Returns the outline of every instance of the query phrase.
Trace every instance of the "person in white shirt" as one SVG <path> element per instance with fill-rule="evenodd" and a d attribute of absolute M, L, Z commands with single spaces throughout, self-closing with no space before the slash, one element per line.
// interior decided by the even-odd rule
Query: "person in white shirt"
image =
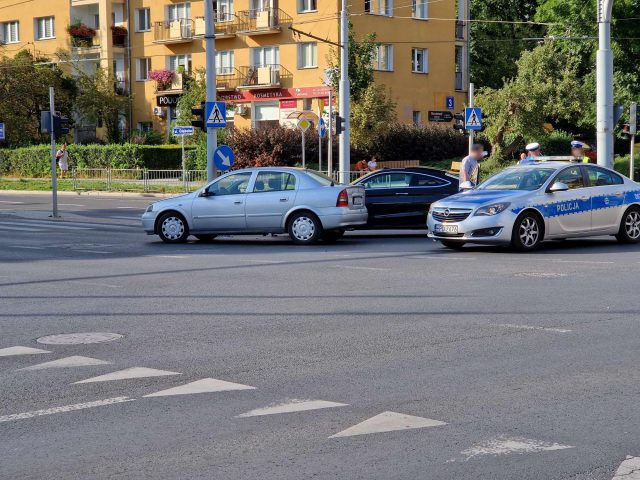
<path fill-rule="evenodd" d="M 459 175 L 459 184 L 461 185 L 466 182 L 471 182 L 473 186 L 477 185 L 479 173 L 479 162 L 485 155 L 484 146 L 481 144 L 473 144 L 471 148 L 471 152 L 469 156 L 464 157 L 461 163 Z"/>
<path fill-rule="evenodd" d="M 376 170 L 377 166 L 377 159 L 375 156 L 371 158 L 371 160 L 367 163 L 368 169 L 369 171 L 373 171 Z"/>
<path fill-rule="evenodd" d="M 60 178 L 64 178 L 68 170 L 68 156 L 67 145 L 65 142 L 61 147 L 56 154 L 56 158 L 58 162 L 60 170 Z"/>

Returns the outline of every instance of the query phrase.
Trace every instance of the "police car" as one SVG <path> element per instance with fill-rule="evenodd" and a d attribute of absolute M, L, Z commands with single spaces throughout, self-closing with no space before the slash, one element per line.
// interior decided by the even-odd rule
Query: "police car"
<path fill-rule="evenodd" d="M 540 161 L 530 164 L 513 166 L 491 177 L 472 190 L 470 184 L 460 186 L 464 191 L 432 204 L 427 219 L 428 235 L 450 248 L 459 249 L 466 243 L 511 245 L 519 251 L 530 251 L 536 249 L 543 240 L 553 240 L 600 235 L 614 235 L 622 243 L 640 243 L 640 184 L 612 170 L 591 164 L 559 161 L 558 157 L 540 157 Z"/>

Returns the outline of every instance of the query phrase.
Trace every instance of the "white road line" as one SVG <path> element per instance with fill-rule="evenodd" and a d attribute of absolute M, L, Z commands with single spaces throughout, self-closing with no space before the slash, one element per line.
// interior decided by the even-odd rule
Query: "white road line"
<path fill-rule="evenodd" d="M 60 203 L 57 205 L 62 206 L 70 206 L 85 207 L 85 205 L 83 204 L 65 203 Z"/>
<path fill-rule="evenodd" d="M 460 257 L 450 256 L 445 254 L 440 255 L 415 255 L 406 258 L 415 259 L 438 260 L 477 260 L 477 257 Z"/>
<path fill-rule="evenodd" d="M 137 216 L 133 217 L 134 216 L 110 216 L 106 218 L 114 219 L 133 220 L 137 221 L 141 221 L 141 217 Z"/>
<path fill-rule="evenodd" d="M 379 271 L 389 271 L 392 269 L 388 268 L 384 268 L 368 267 L 360 266 L 338 265 L 333 265 L 332 268 L 338 268 L 345 269 L 358 270 Z"/>
<path fill-rule="evenodd" d="M 20 369 L 21 370 L 39 370 L 53 368 L 60 368 L 79 367 L 88 366 L 107 365 L 112 363 L 95 358 L 80 356 L 70 356 L 64 358 L 34 365 Z"/>
<path fill-rule="evenodd" d="M 79 384 L 110 381 L 127 379 L 140 378 L 175 375 L 181 375 L 181 373 L 161 370 L 143 367 L 132 367 L 107 374 L 94 377 L 80 381 L 74 382 L 74 384 Z"/>
<path fill-rule="evenodd" d="M 165 258 L 182 259 L 189 258 L 189 256 L 187 255 L 152 255 L 151 258 Z"/>
<path fill-rule="evenodd" d="M 118 209 L 131 209 L 140 210 L 141 212 L 144 211 L 144 208 L 138 207 L 122 206 L 116 207 Z"/>
<path fill-rule="evenodd" d="M 627 456 L 626 460 L 622 462 L 618 469 L 616 471 L 615 475 L 612 480 L 640 480 L 640 457 L 635 457 Z"/>
<path fill-rule="evenodd" d="M 120 288 L 120 286 L 119 285 L 103 283 L 94 282 L 90 282 L 75 280 L 71 280 L 70 283 L 80 283 L 83 285 L 93 286 L 111 288 Z"/>
<path fill-rule="evenodd" d="M 348 404 L 319 400 L 307 400 L 291 399 L 279 404 L 272 405 L 262 408 L 255 409 L 236 416 L 236 418 L 241 418 L 279 414 L 287 413 L 291 413 L 330 408 L 344 406 Z"/>
<path fill-rule="evenodd" d="M 30 347 L 18 346 L 9 347 L 0 349 L 0 357 L 7 356 L 25 355 L 34 354 L 39 354 L 52 353 L 49 351 Z"/>
<path fill-rule="evenodd" d="M 0 200 L 0 203 L 13 204 L 23 204 L 26 202 L 16 201 L 8 201 Z"/>
<path fill-rule="evenodd" d="M 557 260 L 554 262 L 559 263 L 565 263 L 586 264 L 613 264 L 616 262 L 610 261 L 601 261 L 571 260 Z"/>
<path fill-rule="evenodd" d="M 537 330 L 553 332 L 560 333 L 568 333 L 573 331 L 571 329 L 567 329 L 551 327 L 534 326 L 528 325 L 506 324 L 491 324 L 492 326 L 499 327 L 515 329 L 524 330 Z"/>
<path fill-rule="evenodd" d="M 0 230 L 22 231 L 25 232 L 45 232 L 45 230 L 41 229 L 30 228 L 20 227 L 14 227 L 2 225 L 0 225 Z"/>
<path fill-rule="evenodd" d="M 78 410 L 86 409 L 95 407 L 104 406 L 120 403 L 133 401 L 136 399 L 131 399 L 127 397 L 115 397 L 107 399 L 58 407 L 15 414 L 10 415 L 0 416 L 0 423 L 4 422 L 27 419 L 42 416 L 68 412 Z"/>
<path fill-rule="evenodd" d="M 512 454 L 534 453 L 541 452 L 576 448 L 571 446 L 523 438 L 510 438 L 505 436 L 501 436 L 494 439 L 481 443 L 461 452 L 465 457 L 465 461 L 474 457 L 484 455 L 495 455 L 493 456 Z"/>
<path fill-rule="evenodd" d="M 45 227 L 50 228 L 58 229 L 79 230 L 90 230 L 92 227 L 86 227 L 72 226 L 55 222 L 44 223 L 26 222 L 13 222 L 0 222 L 0 226 L 9 225 L 7 226 L 12 226 L 16 225 L 21 226 L 41 228 Z"/>
<path fill-rule="evenodd" d="M 143 397 L 155 397 L 204 393 L 211 393 L 227 391 L 242 390 L 252 390 L 256 387 L 249 386 L 212 378 L 206 378 L 183 385 L 167 389 L 146 395 Z"/>
<path fill-rule="evenodd" d="M 44 247 L 28 246 L 21 246 L 17 245 L 19 246 L 11 246 L 11 248 L 26 249 L 40 250 L 44 250 Z"/>
<path fill-rule="evenodd" d="M 442 426 L 447 423 L 436 420 L 393 412 L 386 411 L 329 437 L 330 438 L 335 438 L 386 432 L 411 429 Z"/>
<path fill-rule="evenodd" d="M 91 250 L 77 249 L 74 251 L 79 252 L 86 253 L 105 254 L 110 254 L 114 252 L 103 251 Z"/>

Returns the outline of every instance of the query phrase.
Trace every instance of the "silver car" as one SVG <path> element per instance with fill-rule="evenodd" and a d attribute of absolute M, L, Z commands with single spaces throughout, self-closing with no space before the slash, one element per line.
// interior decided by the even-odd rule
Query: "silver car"
<path fill-rule="evenodd" d="M 640 185 L 612 170 L 589 164 L 551 161 L 511 167 L 491 177 L 474 189 L 467 190 L 432 204 L 427 221 L 428 235 L 450 248 L 459 249 L 466 243 L 491 244 L 510 244 L 519 251 L 535 250 L 543 240 L 602 235 L 614 235 L 620 241 L 626 243 L 640 243 Z"/>
<path fill-rule="evenodd" d="M 310 244 L 319 240 L 334 241 L 340 238 L 348 228 L 367 223 L 364 187 L 337 184 L 329 178 L 315 171 L 293 168 L 266 167 L 237 170 L 225 174 L 197 191 L 151 204 L 142 217 L 143 228 L 148 235 L 157 234 L 164 241 L 170 243 L 185 242 L 190 234 L 203 241 L 209 241 L 221 234 L 262 234 L 287 232 L 296 244 Z"/>

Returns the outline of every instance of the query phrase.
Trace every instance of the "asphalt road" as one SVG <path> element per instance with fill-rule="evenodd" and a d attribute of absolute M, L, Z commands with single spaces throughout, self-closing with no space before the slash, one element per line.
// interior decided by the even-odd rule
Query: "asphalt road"
<path fill-rule="evenodd" d="M 611 479 L 627 456 L 640 456 L 640 345 L 638 281 L 640 246 L 622 246 L 609 238 L 551 243 L 534 254 L 516 254 L 500 248 L 471 247 L 459 252 L 447 251 L 417 231 L 404 234 L 350 233 L 337 245 L 293 246 L 286 237 L 226 237 L 209 244 L 166 245 L 142 232 L 136 219 L 150 200 L 61 196 L 62 222 L 47 220 L 48 196 L 0 195 L 0 479 L 24 479 L 376 479 Z M 41 336 L 85 332 L 116 332 L 123 337 L 103 343 L 65 345 L 36 343 Z M 638 479 L 633 466 L 615 478 Z"/>

